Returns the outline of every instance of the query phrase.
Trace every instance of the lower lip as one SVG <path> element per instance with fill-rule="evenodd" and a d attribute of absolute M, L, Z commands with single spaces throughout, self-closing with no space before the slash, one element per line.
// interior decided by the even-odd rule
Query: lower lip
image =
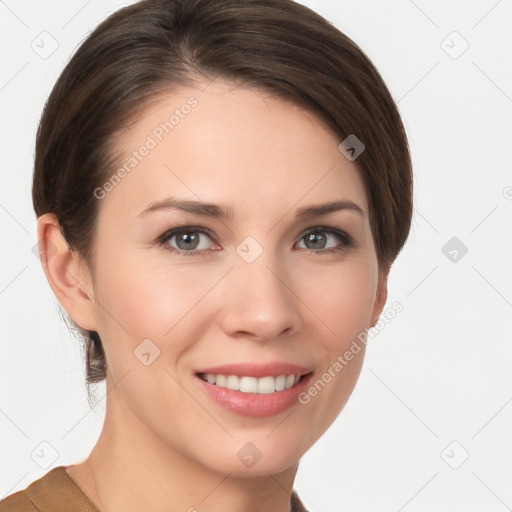
<path fill-rule="evenodd" d="M 268 394 L 247 393 L 218 386 L 209 383 L 205 381 L 200 377 L 196 375 L 197 380 L 202 388 L 212 399 L 225 408 L 232 412 L 242 416 L 254 418 L 274 416 L 287 410 L 298 402 L 298 395 L 305 390 L 312 376 L 312 372 L 302 378 L 294 387 Z"/>

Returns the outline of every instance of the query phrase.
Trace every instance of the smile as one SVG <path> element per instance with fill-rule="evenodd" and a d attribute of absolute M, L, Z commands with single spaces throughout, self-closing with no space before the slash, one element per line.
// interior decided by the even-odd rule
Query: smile
<path fill-rule="evenodd" d="M 254 419 L 275 416 L 299 405 L 298 397 L 307 387 L 313 376 L 313 369 L 304 366 L 285 362 L 277 362 L 262 364 L 249 362 L 199 368 L 195 370 L 195 381 L 201 391 L 210 400 L 230 413 Z"/>
<path fill-rule="evenodd" d="M 299 383 L 302 376 L 297 374 L 273 376 L 266 376 L 259 378 L 248 376 L 242 376 L 205 373 L 201 373 L 197 375 L 208 383 L 224 388 L 245 393 L 269 394 L 285 390 L 293 387 Z"/>

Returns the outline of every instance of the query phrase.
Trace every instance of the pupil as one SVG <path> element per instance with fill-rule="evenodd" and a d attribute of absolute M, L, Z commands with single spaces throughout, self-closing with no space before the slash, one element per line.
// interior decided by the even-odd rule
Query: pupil
<path fill-rule="evenodd" d="M 188 233 L 184 233 L 178 238 L 177 242 L 180 249 L 188 249 L 197 247 L 197 238 L 199 238 L 195 235 L 191 235 Z"/>
<path fill-rule="evenodd" d="M 311 242 L 313 242 L 313 248 L 315 248 L 315 243 L 318 247 L 318 245 L 322 245 L 315 242 L 322 241 L 323 238 L 325 243 L 325 236 L 321 235 L 319 236 L 315 234 L 311 234 L 309 235 L 308 236 L 308 240 Z"/>

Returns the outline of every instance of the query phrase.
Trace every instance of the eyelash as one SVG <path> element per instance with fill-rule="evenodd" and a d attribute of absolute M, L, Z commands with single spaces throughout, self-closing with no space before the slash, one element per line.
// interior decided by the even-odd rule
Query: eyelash
<path fill-rule="evenodd" d="M 193 226 L 184 226 L 172 229 L 167 231 L 158 237 L 154 244 L 161 246 L 167 245 L 163 248 L 172 253 L 185 256 L 192 256 L 207 252 L 206 250 L 185 251 L 172 247 L 165 243 L 177 235 L 184 232 L 202 233 L 213 239 L 212 233 L 208 230 L 204 228 Z M 304 232 L 298 240 L 299 241 L 303 240 L 308 235 L 314 233 L 327 233 L 338 237 L 341 242 L 341 246 L 333 248 L 319 250 L 303 249 L 311 253 L 330 254 L 335 253 L 339 253 L 355 245 L 353 238 L 343 231 L 333 228 L 325 226 L 320 226 L 311 228 Z"/>

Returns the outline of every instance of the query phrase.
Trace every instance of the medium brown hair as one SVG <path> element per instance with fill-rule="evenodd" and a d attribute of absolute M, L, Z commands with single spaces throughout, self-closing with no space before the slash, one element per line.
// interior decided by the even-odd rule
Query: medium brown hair
<path fill-rule="evenodd" d="M 94 275 L 94 244 L 99 203 L 93 191 L 107 181 L 115 169 L 114 136 L 122 132 L 161 94 L 220 78 L 244 86 L 263 90 L 315 113 L 339 138 L 340 143 L 353 133 L 366 147 L 355 162 L 365 185 L 370 211 L 370 223 L 380 266 L 389 268 L 404 244 L 409 232 L 412 213 L 412 173 L 408 142 L 398 110 L 383 80 L 369 58 L 352 40 L 314 11 L 290 0 L 144 0 L 119 10 L 102 22 L 84 41 L 64 69 L 46 103 L 37 134 L 32 196 L 36 216 L 52 211 L 58 219 L 61 231 L 70 248 L 81 256 Z M 98 333 L 79 329 L 85 340 L 87 386 L 106 378 L 106 360 Z"/>

